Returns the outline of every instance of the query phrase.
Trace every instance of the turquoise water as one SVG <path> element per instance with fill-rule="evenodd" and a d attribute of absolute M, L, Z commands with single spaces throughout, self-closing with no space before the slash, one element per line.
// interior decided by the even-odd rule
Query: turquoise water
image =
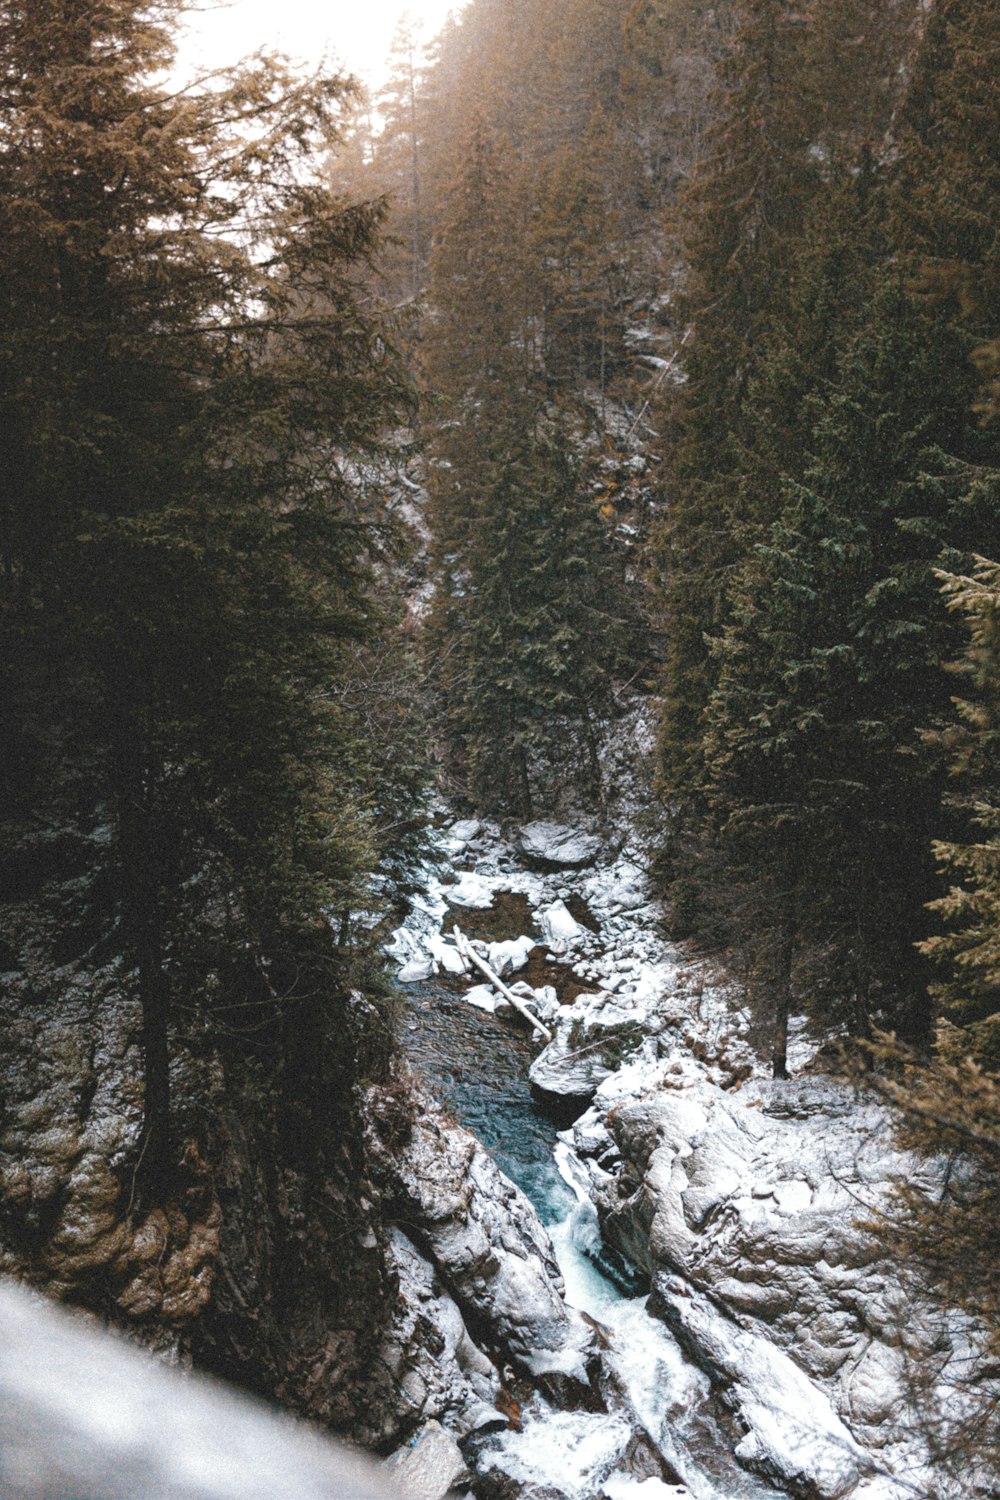
<path fill-rule="evenodd" d="M 538 1049 L 526 1031 L 522 1033 L 473 1006 L 438 981 L 406 986 L 409 1003 L 401 1038 L 402 1050 L 413 1068 L 426 1080 L 431 1090 L 485 1146 L 502 1170 L 529 1196 L 547 1226 L 560 1222 L 570 1211 L 576 1201 L 555 1167 L 553 1152 L 557 1131 L 570 1123 L 572 1119 L 555 1120 L 533 1100 L 526 1072 Z"/>
<path fill-rule="evenodd" d="M 612 1339 L 607 1358 L 628 1390 L 634 1412 L 662 1452 L 686 1479 L 691 1500 L 784 1500 L 785 1494 L 743 1469 L 733 1458 L 726 1419 L 711 1397 L 707 1379 L 689 1364 L 663 1323 L 645 1314 L 645 1298 L 626 1295 L 595 1264 L 591 1220 L 558 1172 L 553 1155 L 557 1132 L 572 1121 L 555 1119 L 533 1099 L 526 1072 L 537 1049 L 528 1036 L 471 1005 L 439 979 L 405 987 L 408 1003 L 401 1039 L 403 1053 L 439 1099 L 476 1135 L 506 1174 L 528 1195 L 551 1232 L 571 1303 L 598 1318 Z M 531 1427 L 532 1443 L 545 1442 L 544 1424 Z"/>

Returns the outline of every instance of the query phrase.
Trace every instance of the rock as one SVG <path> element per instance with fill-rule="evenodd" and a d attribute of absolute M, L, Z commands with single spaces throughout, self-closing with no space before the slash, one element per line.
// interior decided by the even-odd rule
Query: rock
<path fill-rule="evenodd" d="M 396 1451 L 385 1463 L 394 1486 L 404 1500 L 441 1500 L 455 1484 L 468 1477 L 465 1462 L 457 1443 L 435 1420 L 425 1424 L 410 1443 Z"/>
<path fill-rule="evenodd" d="M 558 900 L 550 906 L 539 911 L 537 917 L 541 927 L 544 942 L 553 953 L 563 953 L 583 936 L 585 930 L 573 917 L 562 900 Z"/>
<path fill-rule="evenodd" d="M 891 1119 L 883 1106 L 826 1077 L 754 1082 L 730 1093 L 705 1079 L 706 1065 L 679 1051 L 667 1058 L 667 1089 L 640 1067 L 629 1085 L 630 1064 L 606 1078 L 572 1135 L 610 1250 L 648 1271 L 659 1295 L 659 1311 L 748 1431 L 736 1452 L 745 1463 L 798 1493 L 831 1497 L 850 1493 L 871 1464 L 871 1449 L 888 1468 L 913 1468 L 913 1433 L 903 1430 L 902 1415 L 910 1393 L 900 1344 L 929 1364 L 934 1346 L 933 1320 L 900 1294 L 899 1270 L 864 1225 L 896 1177 L 935 1169 L 913 1162 L 894 1145 Z M 944 1407 L 976 1340 L 957 1311 L 937 1326 L 938 1400 Z M 609 1132 L 622 1155 L 618 1162 L 606 1147 Z"/>
<path fill-rule="evenodd" d="M 656 1277 L 657 1307 L 687 1350 L 703 1367 L 707 1367 L 722 1393 L 722 1398 L 747 1430 L 734 1452 L 750 1467 L 801 1494 L 821 1500 L 835 1500 L 850 1493 L 875 1466 L 819 1390 L 792 1361 L 768 1339 L 739 1327 L 676 1277 Z"/>
<path fill-rule="evenodd" d="M 425 947 L 439 967 L 445 972 L 457 975 L 464 975 L 467 971 L 467 964 L 456 947 L 437 934 L 431 934 L 424 939 Z"/>
<path fill-rule="evenodd" d="M 533 988 L 524 981 L 517 981 L 510 986 L 513 993 L 523 998 L 532 1012 L 545 1022 L 559 1016 L 562 1011 L 555 988 L 549 985 Z"/>
<path fill-rule="evenodd" d="M 444 1287 L 433 1265 L 418 1250 L 400 1229 L 390 1231 L 387 1259 L 396 1281 L 397 1291 L 385 1331 L 371 1364 L 374 1400 L 371 1406 L 384 1414 L 379 1426 L 365 1429 L 365 1441 L 381 1447 L 411 1433 L 414 1420 L 437 1419 L 461 1437 L 492 1422 L 505 1422 L 494 1406 L 502 1388 L 494 1364 L 474 1345 L 457 1304 Z"/>
<path fill-rule="evenodd" d="M 461 820 L 453 824 L 447 831 L 449 839 L 461 844 L 467 844 L 476 838 L 481 832 L 483 825 L 477 820 L 471 819 L 469 820 Z"/>
<path fill-rule="evenodd" d="M 434 975 L 436 966 L 433 958 L 429 956 L 424 957 L 414 956 L 407 961 L 399 971 L 397 975 L 397 983 L 411 983 L 423 981 Z"/>
<path fill-rule="evenodd" d="M 536 945 L 535 940 L 528 936 L 523 936 L 517 939 L 491 943 L 487 953 L 487 961 L 498 977 L 504 978 L 522 968 L 527 964 L 530 953 Z"/>
<path fill-rule="evenodd" d="M 523 826 L 519 835 L 519 845 L 522 853 L 528 861 L 546 867 L 582 867 L 593 863 L 602 852 L 602 843 L 600 839 L 581 830 L 548 821 L 537 821 Z"/>
<path fill-rule="evenodd" d="M 531 1375 L 558 1373 L 571 1378 L 583 1392 L 589 1390 L 589 1363 L 595 1351 L 594 1333 L 582 1317 L 563 1301 L 563 1284 L 548 1235 L 528 1199 L 498 1168 L 470 1133 L 450 1121 L 438 1105 L 422 1097 L 423 1115 L 413 1122 L 409 1140 L 386 1153 L 383 1168 L 394 1177 L 397 1210 L 436 1267 L 447 1290 L 479 1337 Z"/>
<path fill-rule="evenodd" d="M 529 1069 L 529 1079 L 533 1085 L 547 1093 L 570 1098 L 589 1098 L 626 1058 L 637 1053 L 642 1041 L 641 1029 L 633 1011 L 617 1003 L 609 995 L 584 993 L 577 997 L 572 1007 L 562 1007 L 557 1019 L 554 1038 L 536 1058 Z"/>
<path fill-rule="evenodd" d="M 649 899 L 649 891 L 645 874 L 638 865 L 627 860 L 621 860 L 611 868 L 589 877 L 583 888 L 584 897 L 594 910 L 616 912 L 633 911 L 645 905 Z"/>

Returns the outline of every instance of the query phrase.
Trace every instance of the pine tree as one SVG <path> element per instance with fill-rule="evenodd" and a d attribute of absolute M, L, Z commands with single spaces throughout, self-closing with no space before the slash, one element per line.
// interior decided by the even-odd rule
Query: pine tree
<path fill-rule="evenodd" d="M 564 780 L 583 778 L 593 797 L 601 795 L 597 736 L 600 721 L 610 710 L 613 680 L 626 658 L 628 627 L 622 600 L 621 562 L 564 437 L 542 431 L 535 439 L 514 444 L 498 468 L 494 483 L 480 495 L 468 552 L 467 585 L 460 612 L 462 631 L 456 645 L 462 696 L 457 715 L 468 758 L 470 791 L 480 807 L 531 817 L 539 776 Z"/>
<path fill-rule="evenodd" d="M 683 312 L 693 323 L 693 340 L 685 360 L 686 382 L 667 419 L 673 441 L 664 486 L 670 509 L 658 543 L 666 646 L 661 751 L 661 777 L 665 798 L 697 801 L 701 716 L 710 693 L 713 670 L 705 641 L 723 621 L 726 578 L 737 554 L 733 537 L 743 425 L 742 410 L 759 343 L 785 294 L 787 262 L 818 172 L 806 152 L 808 139 L 800 108 L 802 30 L 796 13 L 784 0 L 767 0 L 746 7 L 730 53 L 719 67 L 726 110 L 715 131 L 712 146 L 681 207 L 689 230 L 690 283 Z"/>
<path fill-rule="evenodd" d="M 109 820 L 112 840 L 90 897 L 111 886 L 115 898 L 103 919 L 133 968 L 141 1007 L 146 1094 L 140 1168 L 147 1202 L 167 1192 L 173 1158 L 169 1072 L 172 1018 L 178 998 L 209 1022 L 212 990 L 272 993 L 285 1054 L 335 1068 L 320 1013 L 331 988 L 324 910 L 341 917 L 355 905 L 373 854 L 351 767 L 354 726 L 322 690 L 345 673 L 349 646 L 371 632 L 370 576 L 384 522 L 350 479 L 351 461 L 372 452 L 401 395 L 381 329 L 357 285 L 376 239 L 377 211 L 334 204 L 309 167 L 334 136 L 344 81 L 301 81 L 265 59 L 177 95 L 151 79 L 169 60 L 176 7 L 129 0 L 5 0 L 0 6 L 1 111 L 0 220 L 9 257 L 0 302 L 0 428 L 3 434 L 3 628 L 10 743 L 39 773 L 21 777 L 13 811 L 46 810 L 57 795 L 79 821 Z"/>
<path fill-rule="evenodd" d="M 932 991 L 945 1021 L 950 1024 L 946 1051 L 956 1062 L 960 1053 L 995 1072 L 1000 1070 L 1000 810 L 996 804 L 1000 795 L 1000 731 L 997 721 L 1000 704 L 1000 650 L 997 643 L 1000 618 L 1000 565 L 979 557 L 972 575 L 945 575 L 943 581 L 949 608 L 965 617 L 971 635 L 965 655 L 955 668 L 967 684 L 966 693 L 954 700 L 958 722 L 938 734 L 951 756 L 951 772 L 956 789 L 953 799 L 969 816 L 976 842 L 936 840 L 933 848 L 941 873 L 952 882 L 949 891 L 930 905 L 950 930 L 924 941 L 922 951 L 952 971 Z M 997 474 L 976 481 L 990 491 L 993 506 L 997 499 Z"/>
<path fill-rule="evenodd" d="M 812 457 L 802 482 L 785 481 L 782 515 L 741 569 L 733 593 L 733 618 L 715 644 L 719 678 L 707 715 L 708 794 L 719 839 L 715 859 L 733 884 L 737 942 L 781 953 L 787 991 L 793 945 L 807 993 L 827 1007 L 838 995 L 849 999 L 854 1033 L 867 1034 L 873 1016 L 919 1033 L 927 1024 L 912 948 L 932 879 L 927 851 L 941 801 L 940 758 L 928 753 L 919 731 L 944 711 L 938 668 L 949 650 L 949 634 L 933 610 L 933 564 L 943 549 L 958 557 L 970 519 L 960 486 L 949 483 L 942 449 L 963 419 L 952 381 L 961 358 L 944 328 L 925 321 L 890 279 L 871 304 L 869 325 L 850 340 L 828 394 L 813 404 Z"/>

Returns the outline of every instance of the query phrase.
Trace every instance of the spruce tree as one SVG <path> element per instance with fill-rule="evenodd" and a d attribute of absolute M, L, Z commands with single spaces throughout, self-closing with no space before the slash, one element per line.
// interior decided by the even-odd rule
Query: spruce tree
<path fill-rule="evenodd" d="M 1000 727 L 997 722 L 1000 711 L 1000 565 L 979 557 L 971 575 L 944 575 L 943 584 L 949 608 L 966 619 L 970 639 L 964 656 L 954 667 L 962 682 L 963 694 L 955 699 L 956 721 L 937 736 L 949 751 L 954 804 L 966 812 L 971 826 L 965 839 L 935 840 L 934 853 L 941 872 L 949 881 L 949 891 L 930 905 L 948 929 L 923 942 L 923 952 L 951 972 L 933 988 L 941 1016 L 949 1025 L 944 1052 L 954 1061 L 966 1056 L 995 1072 L 1000 1071 L 1000 807 Z M 996 473 L 976 481 L 992 490 L 992 503 L 996 505 L 998 479 Z"/>
<path fill-rule="evenodd" d="M 866 1035 L 873 1017 L 921 1033 L 927 1018 L 912 948 L 932 878 L 927 852 L 942 796 L 940 758 L 930 753 L 919 732 L 944 712 L 938 667 L 949 651 L 949 633 L 933 607 L 933 565 L 940 554 L 958 556 L 969 520 L 960 488 L 950 483 L 940 445 L 952 438 L 963 411 L 952 380 L 961 358 L 944 327 L 924 318 L 889 279 L 871 305 L 870 324 L 849 342 L 828 393 L 814 402 L 810 461 L 802 482 L 784 482 L 782 515 L 743 565 L 733 590 L 733 618 L 714 645 L 720 680 L 707 710 L 707 791 L 718 836 L 716 876 L 733 882 L 733 927 L 739 944 L 781 951 L 787 988 L 794 941 L 805 989 L 824 1009 L 841 997 L 849 1002 L 848 1025 Z"/>
<path fill-rule="evenodd" d="M 341 79 L 302 82 L 266 58 L 178 93 L 153 80 L 169 60 L 177 6 L 128 0 L 4 0 L 0 7 L 1 111 L 0 220 L 9 257 L 0 302 L 0 428 L 3 446 L 3 653 L 9 720 L 6 736 L 25 768 L 9 811 L 50 816 L 55 796 L 82 822 L 107 821 L 112 838 L 88 899 L 101 903 L 107 938 L 126 954 L 141 1005 L 146 1102 L 140 1154 L 143 1197 L 162 1198 L 174 1163 L 169 1082 L 172 1019 L 179 998 L 211 1028 L 212 993 L 271 994 L 283 1055 L 335 1067 L 321 1010 L 331 989 L 325 910 L 341 919 L 357 902 L 372 852 L 353 767 L 355 727 L 323 688 L 345 674 L 349 645 L 371 633 L 370 580 L 384 526 L 376 500 L 356 488 L 351 463 L 377 450 L 380 428 L 397 407 L 400 389 L 380 326 L 357 283 L 375 243 L 378 211 L 335 204 L 310 166 L 333 140 L 345 86 Z"/>
<path fill-rule="evenodd" d="M 658 543 L 666 656 L 660 756 L 663 794 L 687 804 L 696 819 L 701 716 L 710 695 L 713 669 L 705 642 L 724 619 L 726 578 L 738 554 L 733 535 L 743 426 L 742 410 L 759 343 L 787 290 L 785 268 L 818 172 L 806 153 L 808 139 L 800 107 L 802 33 L 792 7 L 780 0 L 747 6 L 719 75 L 726 111 L 713 132 L 711 147 L 683 202 L 690 272 L 683 312 L 694 328 L 685 361 L 686 383 L 669 401 L 664 420 L 672 440 L 664 486 L 669 508 Z"/>
<path fill-rule="evenodd" d="M 535 806 L 535 784 L 581 778 L 595 799 L 601 794 L 597 741 L 600 721 L 610 710 L 614 677 L 624 665 L 628 643 L 627 615 L 622 600 L 622 567 L 607 526 L 583 484 L 580 468 L 566 439 L 543 430 L 532 440 L 514 443 L 498 467 L 495 482 L 479 495 L 468 560 L 467 589 L 461 606 L 462 634 L 456 643 L 462 694 L 458 717 L 468 757 L 470 791 L 480 806 L 530 818 Z"/>

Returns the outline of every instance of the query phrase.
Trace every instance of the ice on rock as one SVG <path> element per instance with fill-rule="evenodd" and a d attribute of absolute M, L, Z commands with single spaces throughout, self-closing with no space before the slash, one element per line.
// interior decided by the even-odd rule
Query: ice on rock
<path fill-rule="evenodd" d="M 523 826 L 520 831 L 519 842 L 521 850 L 527 859 L 537 861 L 543 864 L 568 867 L 581 867 L 593 863 L 603 850 L 600 838 L 580 830 L 549 821 L 537 821 Z"/>
<path fill-rule="evenodd" d="M 563 953 L 584 935 L 585 930 L 572 916 L 561 898 L 548 907 L 539 911 L 537 915 L 546 945 L 553 953 Z"/>

